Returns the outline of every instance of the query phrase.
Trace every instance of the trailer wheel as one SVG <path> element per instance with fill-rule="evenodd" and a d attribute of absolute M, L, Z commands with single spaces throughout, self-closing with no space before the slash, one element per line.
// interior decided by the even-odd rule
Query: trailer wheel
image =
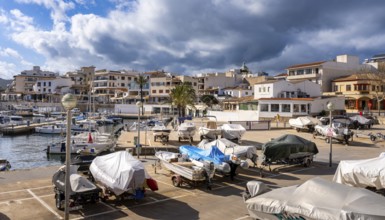
<path fill-rule="evenodd" d="M 59 210 L 64 210 L 64 208 L 62 202 L 64 198 L 63 199 L 64 195 L 63 197 L 60 193 L 55 193 L 55 198 L 56 208 Z"/>
<path fill-rule="evenodd" d="M 172 180 L 173 186 L 178 187 L 180 187 L 181 183 L 180 179 L 178 177 L 174 176 L 173 178 L 172 176 Z"/>
<path fill-rule="evenodd" d="M 304 163 L 304 167 L 310 167 L 311 163 L 311 160 L 310 159 L 306 159 Z"/>
<path fill-rule="evenodd" d="M 371 135 L 370 138 L 370 140 L 374 142 L 376 139 L 377 138 L 373 135 Z"/>

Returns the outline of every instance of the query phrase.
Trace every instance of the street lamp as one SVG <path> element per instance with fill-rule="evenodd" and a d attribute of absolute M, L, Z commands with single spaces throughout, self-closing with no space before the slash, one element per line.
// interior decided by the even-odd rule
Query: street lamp
<path fill-rule="evenodd" d="M 139 159 L 140 149 L 141 151 L 140 146 L 141 148 L 140 143 L 140 110 L 143 106 L 143 103 L 141 101 L 137 101 L 136 104 L 136 105 L 138 108 L 138 119 L 137 128 L 138 132 L 137 145 L 136 147 L 137 151 L 137 156 Z"/>
<path fill-rule="evenodd" d="M 70 179 L 71 150 L 70 143 L 71 131 L 70 133 L 71 125 L 71 110 L 76 107 L 77 103 L 77 100 L 75 96 L 71 94 L 67 94 L 62 97 L 61 102 L 64 108 L 67 112 L 67 116 L 66 139 L 66 151 L 65 149 L 66 155 L 65 184 L 65 220 L 69 220 L 69 209 Z"/>
<path fill-rule="evenodd" d="M 329 167 L 333 166 L 332 165 L 332 135 L 333 137 L 332 132 L 332 112 L 334 109 L 334 104 L 331 102 L 330 101 L 327 105 L 327 109 L 328 109 L 330 113 L 329 116 L 329 131 L 331 134 L 331 135 L 329 134 L 329 142 L 330 146 L 329 159 Z"/>

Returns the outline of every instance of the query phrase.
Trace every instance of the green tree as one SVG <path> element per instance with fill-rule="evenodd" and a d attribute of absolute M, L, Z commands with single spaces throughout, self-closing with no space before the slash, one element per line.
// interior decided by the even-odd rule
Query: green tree
<path fill-rule="evenodd" d="M 203 95 L 200 99 L 201 102 L 205 103 L 208 107 L 212 107 L 214 105 L 218 104 L 219 102 L 216 98 L 215 96 L 211 95 Z"/>
<path fill-rule="evenodd" d="M 142 74 L 138 74 L 140 75 L 136 78 L 135 79 L 135 83 L 139 85 L 140 91 L 140 101 L 144 104 L 143 95 L 143 87 L 148 81 L 148 79 L 144 76 Z M 142 115 L 144 115 L 144 105 L 142 107 Z"/>
<path fill-rule="evenodd" d="M 175 104 L 178 110 L 178 116 L 180 116 L 184 117 L 186 114 L 185 110 L 188 105 L 195 107 L 194 105 L 196 98 L 196 94 L 194 89 L 191 84 L 192 83 L 185 82 L 181 84 L 172 89 L 170 95 L 171 100 L 170 101 Z"/>

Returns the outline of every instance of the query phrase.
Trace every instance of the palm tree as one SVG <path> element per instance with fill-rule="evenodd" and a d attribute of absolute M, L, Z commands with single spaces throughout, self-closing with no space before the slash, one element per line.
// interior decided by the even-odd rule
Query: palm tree
<path fill-rule="evenodd" d="M 194 105 L 196 98 L 196 94 L 194 89 L 191 84 L 192 83 L 185 82 L 181 84 L 172 89 L 170 94 L 171 102 L 175 104 L 178 110 L 178 116 L 180 116 L 184 117 L 185 115 L 185 110 L 187 105 L 190 105 L 194 107 Z"/>
<path fill-rule="evenodd" d="M 138 78 L 135 78 L 135 83 L 139 85 L 140 89 L 140 100 L 143 104 L 144 103 L 143 96 L 143 87 L 148 81 L 148 79 L 144 76 L 141 74 L 139 74 Z M 144 107 L 142 104 L 142 115 L 144 115 Z"/>
<path fill-rule="evenodd" d="M 203 95 L 200 99 L 201 101 L 207 105 L 207 106 L 211 108 L 214 105 L 219 104 L 219 101 L 217 100 L 215 96 L 211 95 Z"/>

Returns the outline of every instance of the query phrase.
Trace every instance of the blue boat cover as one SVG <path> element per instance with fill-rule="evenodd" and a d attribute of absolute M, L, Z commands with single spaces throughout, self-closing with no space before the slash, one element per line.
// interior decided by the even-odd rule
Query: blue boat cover
<path fill-rule="evenodd" d="M 179 150 L 181 154 L 186 154 L 190 158 L 199 161 L 210 161 L 217 165 L 223 164 L 222 163 L 230 160 L 230 156 L 228 155 L 224 155 L 216 146 L 212 146 L 211 148 L 206 149 L 202 149 L 195 146 L 185 145 L 179 147 Z"/>

